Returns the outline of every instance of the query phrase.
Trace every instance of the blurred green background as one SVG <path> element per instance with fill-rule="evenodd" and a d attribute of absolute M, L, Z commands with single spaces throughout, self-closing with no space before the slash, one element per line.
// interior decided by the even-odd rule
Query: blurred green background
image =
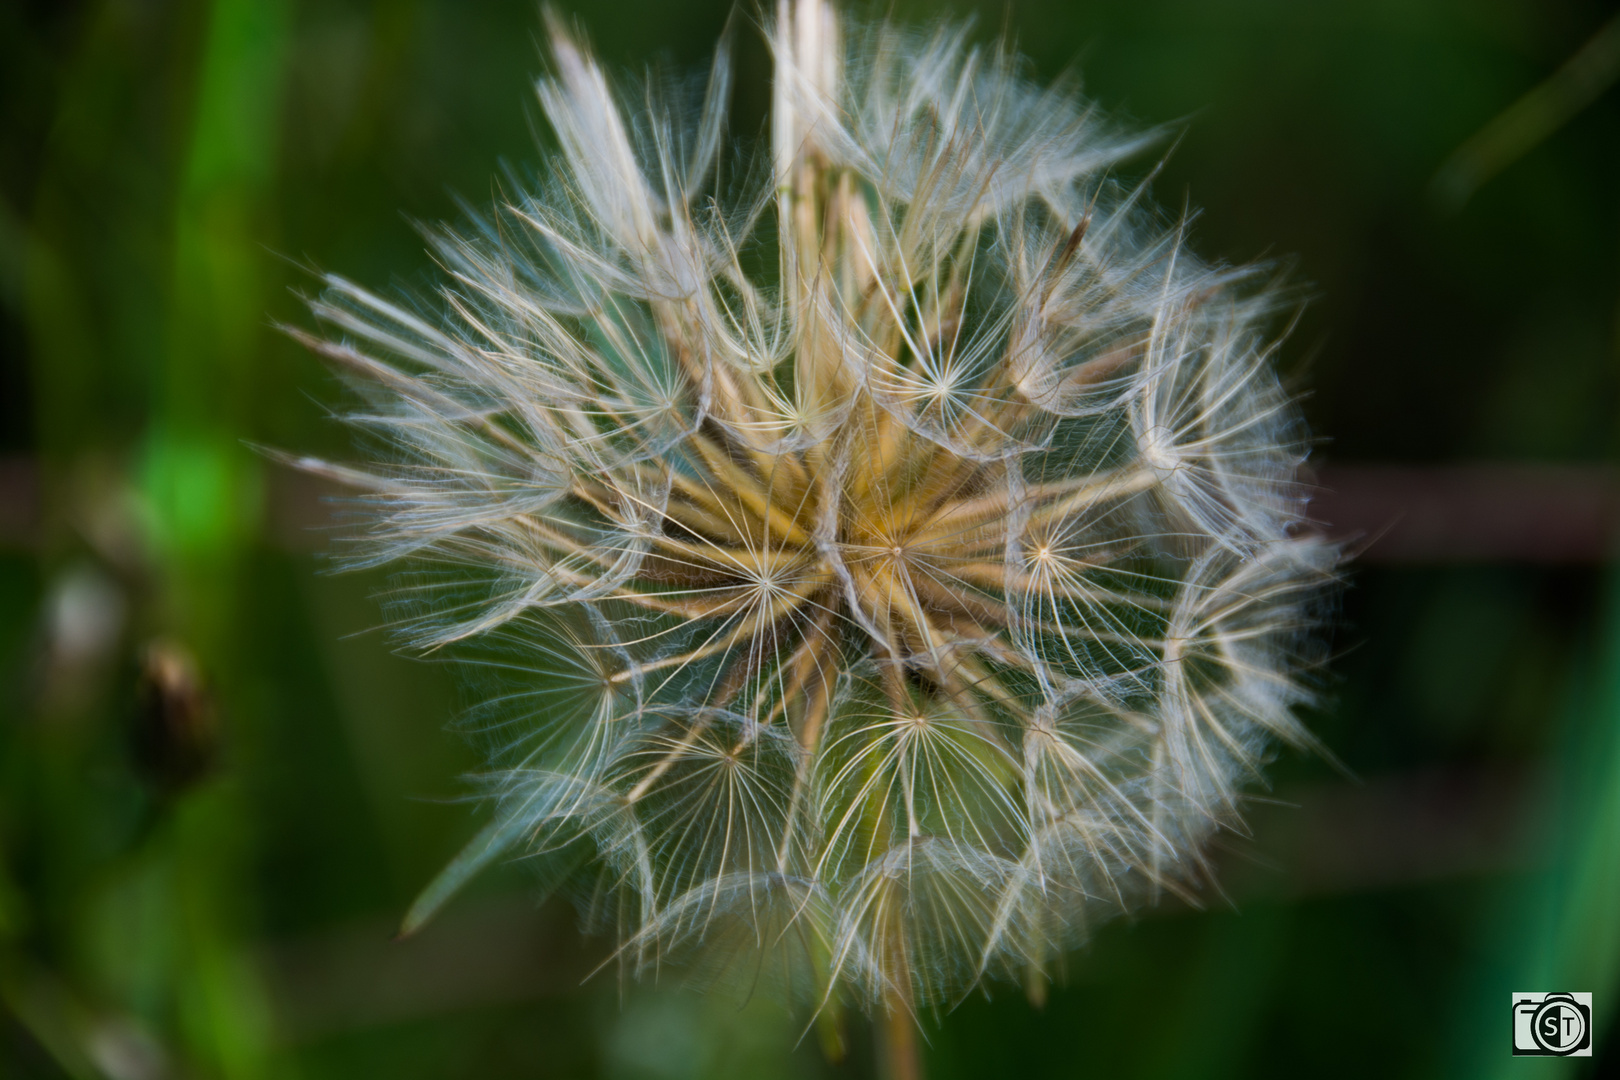
<path fill-rule="evenodd" d="M 322 491 L 257 457 L 250 444 L 345 456 L 338 386 L 272 324 L 301 323 L 311 267 L 423 295 L 435 276 L 412 225 L 491 200 L 502 161 L 531 170 L 548 138 L 528 85 L 542 64 L 531 0 L 6 0 L 0 3 L 0 1076 L 89 1078 L 802 1077 L 873 1075 L 867 1031 L 837 1068 L 774 1006 L 586 976 L 609 946 L 579 937 L 567 906 L 535 904 L 522 865 L 491 872 L 416 940 L 388 940 L 409 900 L 479 824 L 461 778 L 479 762 L 450 726 L 462 702 L 452 670 L 393 652 L 375 598 L 386 578 L 325 573 Z M 1620 1053 L 1620 585 L 1611 568 L 1620 351 L 1620 42 L 1613 4 L 1587 0 L 1004 0 L 977 12 L 983 38 L 1007 29 L 1044 80 L 1077 64 L 1088 91 L 1120 118 L 1184 131 L 1154 188 L 1165 206 L 1200 205 L 1194 246 L 1226 260 L 1286 257 L 1313 295 L 1286 353 L 1318 434 L 1324 486 L 1359 497 L 1338 523 L 1369 534 L 1440 508 L 1438 533 L 1397 549 L 1373 541 L 1344 594 L 1327 702 L 1311 722 L 1353 776 L 1295 754 L 1280 757 L 1250 833 L 1222 844 L 1228 896 L 1103 927 L 1040 1010 L 1003 985 L 925 1022 L 932 1077 L 1593 1076 Z M 560 3 L 620 69 L 701 70 L 731 10 L 725 1 Z M 1586 1062 L 1510 1059 L 1510 990 L 1593 990 L 1598 1057 Z M 769 60 L 747 8 L 740 10 L 734 135 L 752 138 L 764 125 Z M 900 18 L 927 18 L 934 9 L 897 1 Z"/>

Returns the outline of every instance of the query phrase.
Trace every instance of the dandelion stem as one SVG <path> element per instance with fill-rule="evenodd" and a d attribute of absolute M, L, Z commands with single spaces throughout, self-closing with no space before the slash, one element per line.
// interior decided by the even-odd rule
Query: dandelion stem
<path fill-rule="evenodd" d="M 917 1022 L 907 1002 L 896 991 L 887 1003 L 881 1024 L 880 1043 L 881 1050 L 880 1075 L 884 1080 L 924 1080 L 919 1044 Z"/>

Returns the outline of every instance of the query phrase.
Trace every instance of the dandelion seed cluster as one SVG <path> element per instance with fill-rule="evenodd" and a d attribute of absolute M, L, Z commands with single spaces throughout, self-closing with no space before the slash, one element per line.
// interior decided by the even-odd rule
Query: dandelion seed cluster
<path fill-rule="evenodd" d="M 727 62 L 717 60 L 700 108 L 617 99 L 589 54 L 556 25 L 539 98 L 561 148 L 543 179 L 464 232 L 435 233 L 446 315 L 436 322 L 335 277 L 313 308 L 331 332 L 308 342 L 352 375 L 371 406 L 352 418 L 394 448 L 392 463 L 361 468 L 305 463 L 363 486 L 372 521 L 361 560 L 415 559 L 406 629 L 422 647 L 473 647 L 504 688 L 479 714 L 495 748 L 488 780 L 498 819 L 469 858 L 517 846 L 576 887 L 587 911 L 619 931 L 622 958 L 640 969 L 677 957 L 775 975 L 797 996 L 895 1009 L 950 1000 L 985 977 L 1040 978 L 1098 917 L 1198 885 L 1210 836 L 1236 823 L 1240 792 L 1276 742 L 1309 742 L 1296 717 L 1314 607 L 1336 552 L 1301 527 L 1303 432 L 1270 362 L 1277 298 L 1263 273 L 1200 263 L 1134 190 L 1108 182 L 1106 170 L 1146 141 L 1115 132 L 1069 90 L 1031 87 L 1007 52 L 970 47 L 961 31 L 851 30 L 820 0 L 783 0 L 768 34 L 775 63 L 769 163 L 741 182 L 722 178 Z"/>

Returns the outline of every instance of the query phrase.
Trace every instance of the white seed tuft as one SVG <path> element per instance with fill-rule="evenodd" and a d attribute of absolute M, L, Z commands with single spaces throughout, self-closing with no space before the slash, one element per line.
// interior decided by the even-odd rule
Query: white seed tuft
<path fill-rule="evenodd" d="M 1276 298 L 1259 272 L 1204 265 L 1103 173 L 1146 141 L 1117 133 L 1069 91 L 1033 88 L 1008 53 L 971 47 L 962 31 L 850 30 L 822 0 L 782 0 L 769 36 L 776 63 L 770 177 L 738 201 L 716 195 L 729 76 L 722 58 L 694 119 L 654 104 L 627 110 L 584 47 L 553 25 L 553 71 L 537 88 L 561 148 L 547 179 L 466 233 L 436 233 L 446 314 L 437 325 L 339 278 L 313 306 L 331 336 L 312 344 L 353 376 L 371 406 L 353 418 L 397 449 L 395 462 L 365 470 L 312 466 L 364 485 L 374 517 L 363 560 L 413 559 L 406 627 L 424 649 L 460 642 L 503 682 L 481 714 L 494 741 L 497 823 L 448 875 L 519 843 L 573 883 L 637 969 L 684 958 L 706 973 L 769 971 L 806 1000 L 909 1008 L 953 999 L 986 976 L 1038 977 L 1101 916 L 1199 885 L 1209 836 L 1236 822 L 1240 792 L 1277 742 L 1310 745 L 1296 717 L 1312 613 L 1337 552 L 1301 529 L 1303 432 L 1271 366 Z"/>

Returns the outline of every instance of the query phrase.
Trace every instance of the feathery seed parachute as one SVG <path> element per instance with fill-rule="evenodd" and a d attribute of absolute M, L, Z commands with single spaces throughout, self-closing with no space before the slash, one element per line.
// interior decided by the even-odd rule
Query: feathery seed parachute
<path fill-rule="evenodd" d="M 501 204 L 467 231 L 436 233 L 445 314 L 435 322 L 337 277 L 312 306 L 329 334 L 305 339 L 352 377 L 369 406 L 351 419 L 395 448 L 393 461 L 361 468 L 304 462 L 364 488 L 371 521 L 358 562 L 410 561 L 402 626 L 421 648 L 455 647 L 502 682 L 480 714 L 494 754 L 487 782 L 495 818 L 417 902 L 411 928 L 490 859 L 526 853 L 620 936 L 620 957 L 636 969 L 682 959 L 704 972 L 770 973 L 800 1001 L 908 1008 L 951 1000 L 986 977 L 1037 978 L 1101 916 L 1198 886 L 1210 835 L 1236 822 L 1240 792 L 1276 743 L 1310 743 L 1297 718 L 1314 608 L 1337 552 L 1302 527 L 1304 433 L 1270 362 L 1278 298 L 1261 272 L 1203 264 L 1108 169 L 1146 142 L 1117 132 L 1068 90 L 1033 88 L 1005 52 L 970 47 L 961 31 L 848 30 L 822 0 L 783 0 L 769 33 L 775 64 L 769 163 L 740 185 L 721 178 L 729 71 L 722 56 L 693 114 L 616 96 L 588 52 L 557 26 L 539 98 L 561 148 L 531 193 Z"/>

